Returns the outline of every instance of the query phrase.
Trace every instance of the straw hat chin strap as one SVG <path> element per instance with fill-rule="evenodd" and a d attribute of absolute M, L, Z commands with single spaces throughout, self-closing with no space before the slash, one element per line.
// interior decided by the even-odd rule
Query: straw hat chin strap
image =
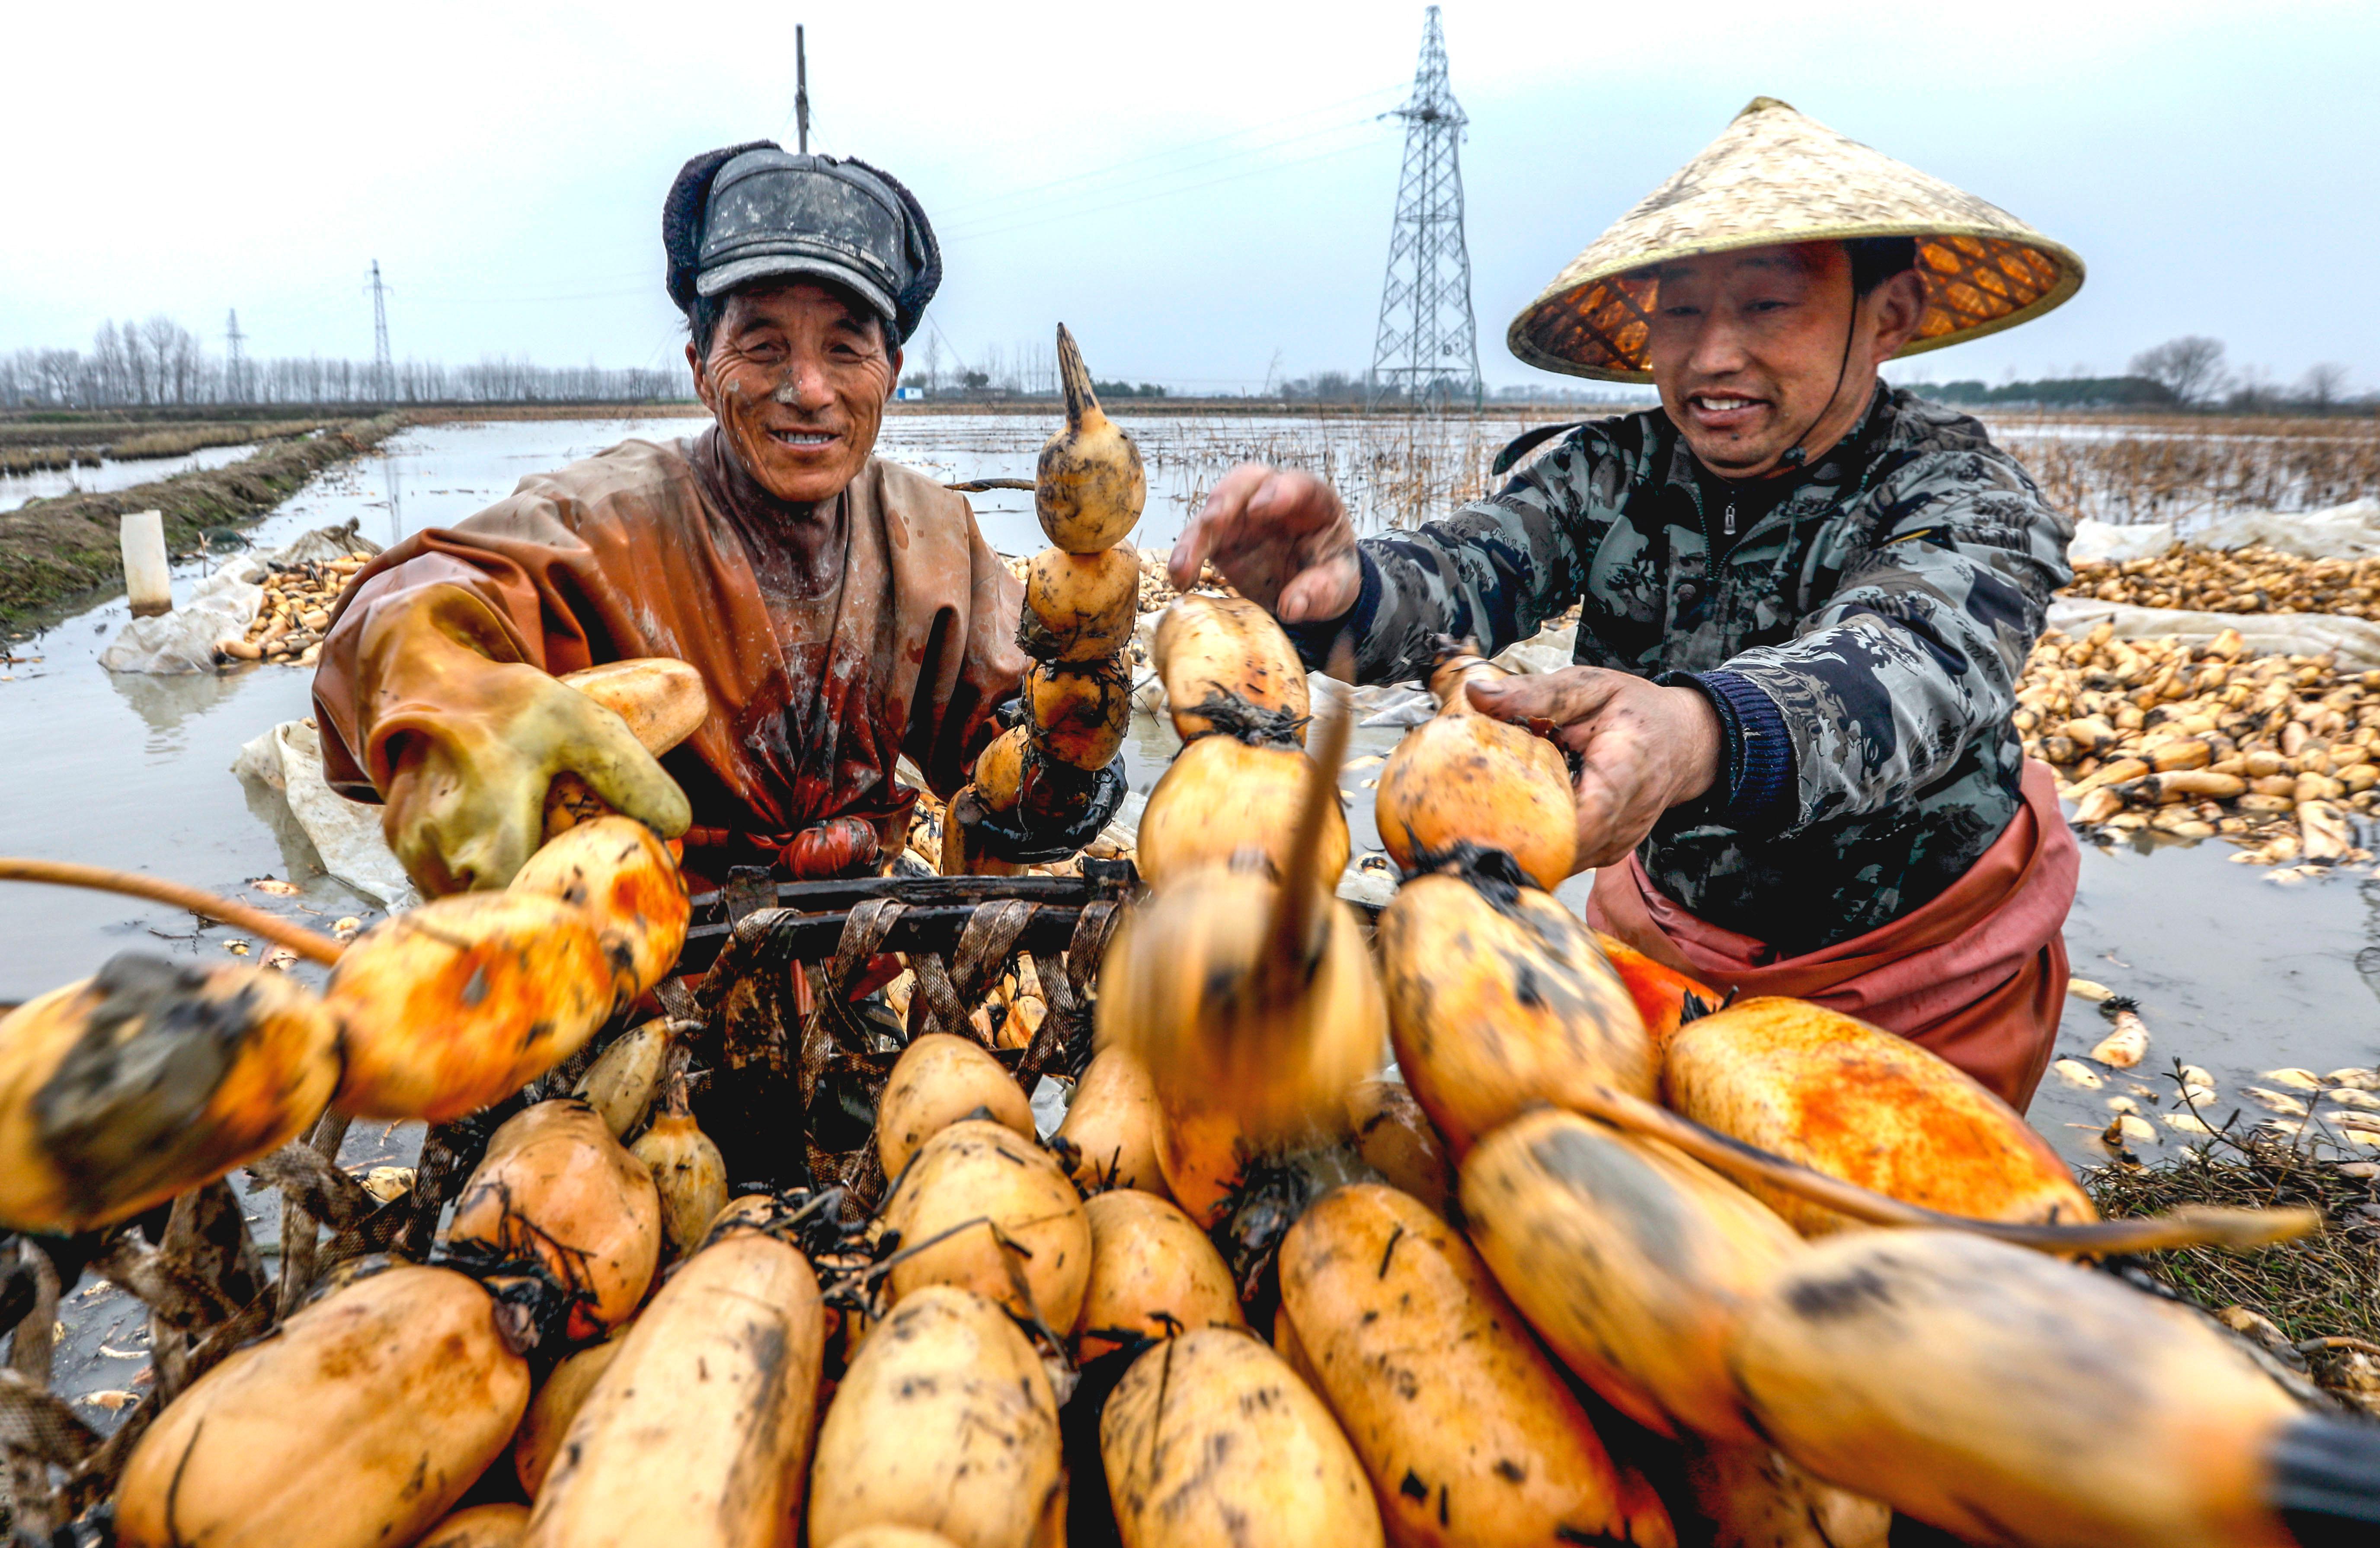
<path fill-rule="evenodd" d="M 1807 461 L 1805 443 L 1833 407 L 1840 395 L 1847 371 L 1849 357 L 1853 347 L 1859 324 L 1859 309 L 1862 298 L 1854 287 L 1846 331 L 1846 335 L 1836 378 L 1828 396 L 1815 416 L 1778 461 L 1779 469 L 1798 469 Z"/>

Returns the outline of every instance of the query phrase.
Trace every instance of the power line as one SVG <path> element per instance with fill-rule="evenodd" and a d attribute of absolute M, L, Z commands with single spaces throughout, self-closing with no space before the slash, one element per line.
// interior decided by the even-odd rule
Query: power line
<path fill-rule="evenodd" d="M 590 292 L 555 293 L 538 295 L 453 295 L 445 296 L 415 294 L 416 303 L 431 305 L 476 305 L 521 306 L 643 296 L 660 297 L 666 294 L 661 276 L 655 276 L 634 287 Z"/>
<path fill-rule="evenodd" d="M 1408 124 L 1404 155 L 1373 357 L 1370 402 L 1375 406 L 1393 385 L 1402 385 L 1407 402 L 1438 407 L 1461 396 L 1476 407 L 1482 397 L 1464 227 L 1458 146 L 1467 119 L 1451 93 L 1439 6 L 1427 6 L 1423 44 L 1411 98 L 1391 114 Z"/>
<path fill-rule="evenodd" d="M 1109 203 L 1056 212 L 1015 223 L 954 233 L 943 240 L 964 242 L 1001 236 L 1103 212 L 1159 199 L 1176 197 L 1253 177 L 1293 169 L 1372 148 L 1373 141 L 1364 141 L 1292 161 L 1246 169 L 1198 183 L 1158 189 L 1116 200 Z"/>
<path fill-rule="evenodd" d="M 1137 155 L 1120 162 L 1034 185 L 1005 190 L 942 207 L 943 219 L 992 206 L 1006 206 L 1017 200 L 1055 190 L 1074 184 L 1094 182 L 1155 161 L 1160 161 L 1294 124 L 1367 101 L 1402 88 L 1389 87 L 1374 89 L 1280 118 L 1239 128 L 1220 135 Z M 1261 146 L 1251 147 L 1200 164 L 1207 165 L 1296 142 L 1349 126 L 1336 123 L 1325 128 Z M 1173 175 L 1195 168 L 1179 168 L 1160 175 Z M 1371 122 L 1369 115 L 1359 122 Z"/>

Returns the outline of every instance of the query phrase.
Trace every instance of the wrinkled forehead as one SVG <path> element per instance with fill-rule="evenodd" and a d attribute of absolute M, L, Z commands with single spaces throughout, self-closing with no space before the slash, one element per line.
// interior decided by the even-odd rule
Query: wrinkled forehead
<path fill-rule="evenodd" d="M 1847 267 L 1849 260 L 1840 243 L 1832 240 L 1746 248 L 1718 253 L 1694 255 L 1670 260 L 1633 272 L 1627 278 L 1645 284 L 1694 287 L 1739 279 L 1774 278 L 1796 281 L 1817 281 Z"/>

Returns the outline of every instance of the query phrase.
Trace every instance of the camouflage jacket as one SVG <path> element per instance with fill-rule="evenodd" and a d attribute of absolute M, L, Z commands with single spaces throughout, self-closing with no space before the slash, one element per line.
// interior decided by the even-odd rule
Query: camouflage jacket
<path fill-rule="evenodd" d="M 1426 674 L 1440 636 L 1473 637 L 1498 651 L 1581 601 L 1574 660 L 1702 689 L 1718 710 L 1727 737 L 1726 773 L 1709 796 L 1669 813 L 1638 852 L 1659 888 L 1696 915 L 1794 955 L 1874 929 L 1939 894 L 1997 839 L 2020 805 L 2021 746 L 2010 720 L 2017 680 L 2054 589 L 2067 583 L 2071 526 L 1974 418 L 1881 386 L 1860 425 L 1774 500 L 1712 558 L 1728 496 L 1658 409 L 1575 428 L 1498 491 L 1437 524 L 1361 540 L 1362 595 L 1350 616 L 1363 682 L 1394 682 Z M 1300 629 L 1300 647 L 1318 656 L 1339 627 Z"/>

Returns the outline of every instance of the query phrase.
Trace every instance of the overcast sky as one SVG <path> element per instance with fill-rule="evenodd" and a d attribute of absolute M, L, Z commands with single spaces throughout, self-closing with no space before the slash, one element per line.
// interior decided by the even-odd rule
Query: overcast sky
<path fill-rule="evenodd" d="M 370 356 L 369 262 L 382 263 L 395 354 L 457 363 L 506 354 L 551 364 L 664 365 L 678 354 L 677 316 L 661 294 L 658 208 L 681 161 L 719 143 L 793 135 L 793 23 L 808 25 L 815 149 L 874 160 L 910 183 L 942 232 L 949 278 L 930 314 L 951 356 L 1041 344 L 1065 320 L 1098 372 L 1211 391 L 1368 362 L 1403 128 L 1375 117 L 1409 89 L 1423 19 L 1420 4 L 780 4 L 269 6 L 36 5 L 11 11 L 0 181 L 0 346 L 86 345 L 99 320 L 170 313 L 220 346 L 225 309 L 237 307 L 252 353 Z M 2368 299 L 2380 247 L 2380 7 L 2367 4 L 1739 5 L 1660 6 L 1453 0 L 1444 7 L 1453 89 L 1472 121 L 1462 152 L 1482 366 L 1490 385 L 1554 380 L 1514 362 L 1501 343 L 1509 319 L 1572 254 L 1763 93 L 2001 205 L 2081 251 L 2091 273 L 2079 297 L 2040 322 L 1911 363 L 1939 379 L 2119 370 L 2134 352 L 2182 333 L 2210 333 L 2283 384 L 2318 360 L 2348 363 L 2356 391 L 2380 389 L 2380 324 Z"/>

